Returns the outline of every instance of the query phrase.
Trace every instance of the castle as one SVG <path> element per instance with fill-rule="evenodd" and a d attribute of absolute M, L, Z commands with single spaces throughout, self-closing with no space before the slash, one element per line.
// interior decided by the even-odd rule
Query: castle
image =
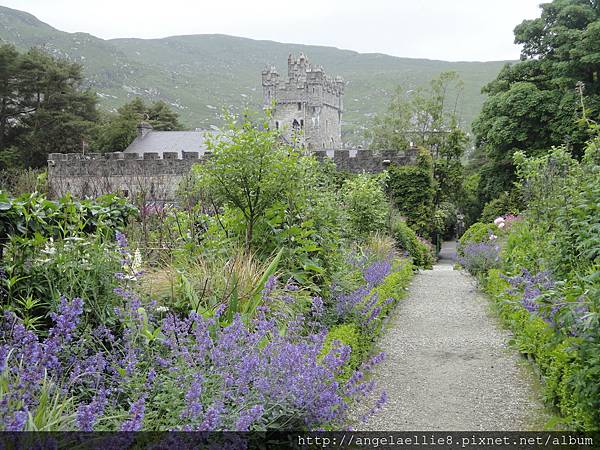
<path fill-rule="evenodd" d="M 51 193 L 56 197 L 69 193 L 78 197 L 88 196 L 92 197 L 113 192 L 120 192 L 129 197 L 142 197 L 148 201 L 174 201 L 179 184 L 189 173 L 194 164 L 201 163 L 211 156 L 198 132 L 155 132 L 141 124 L 138 128 L 138 138 L 125 152 L 76 154 L 53 153 L 48 156 L 48 180 Z M 288 77 L 282 82 L 278 73 L 272 65 L 262 72 L 262 83 L 265 108 L 270 109 L 270 128 L 281 130 L 282 138 L 292 145 L 305 148 L 319 160 L 330 158 L 339 170 L 358 173 L 363 172 L 375 173 L 383 171 L 391 164 L 402 165 L 413 164 L 416 160 L 417 150 L 412 148 L 405 151 L 381 150 L 343 149 L 341 134 L 343 107 L 344 80 L 340 77 L 332 78 L 326 76 L 321 66 L 311 65 L 305 55 L 301 54 L 298 58 L 288 57 Z"/>
<path fill-rule="evenodd" d="M 344 81 L 341 77 L 330 78 L 324 72 L 322 66 L 312 65 L 302 52 L 296 60 L 290 53 L 288 60 L 288 70 L 287 79 L 283 80 L 273 65 L 262 71 L 262 83 L 265 109 L 271 109 L 270 128 L 280 129 L 283 137 L 289 142 L 303 147 L 309 150 L 330 149 L 342 149 L 341 131 L 343 107 Z"/>

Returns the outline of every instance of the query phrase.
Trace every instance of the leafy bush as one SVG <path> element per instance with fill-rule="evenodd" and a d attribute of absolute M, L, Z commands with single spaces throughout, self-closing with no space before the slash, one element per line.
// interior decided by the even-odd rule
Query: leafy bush
<path fill-rule="evenodd" d="M 407 252 L 411 257 L 415 266 L 426 269 L 432 269 L 434 258 L 431 248 L 421 241 L 413 230 L 404 221 L 398 220 L 393 223 L 391 232 L 400 249 Z"/>
<path fill-rule="evenodd" d="M 13 310 L 26 324 L 29 328 L 44 331 L 49 325 L 49 314 L 55 312 L 62 297 L 73 297 L 79 295 L 86 299 L 85 318 L 86 322 L 98 325 L 102 323 L 108 326 L 114 325 L 114 307 L 122 302 L 113 291 L 117 286 L 114 275 L 122 271 L 122 255 L 114 243 L 107 243 L 105 239 L 73 236 L 58 240 L 45 240 L 38 233 L 34 239 L 12 237 L 6 249 L 7 263 L 4 268 L 6 279 L 0 281 L 0 285 L 4 285 L 7 293 L 7 301 L 1 308 Z M 141 261 L 137 264 L 141 270 Z"/>
<path fill-rule="evenodd" d="M 435 191 L 433 173 L 433 164 L 431 155 L 426 149 L 420 149 L 416 165 L 402 166 L 391 166 L 389 170 L 388 191 L 395 206 L 406 219 L 407 223 L 421 236 L 428 238 L 432 237 L 435 210 L 434 205 L 434 197 Z"/>
<path fill-rule="evenodd" d="M 490 235 L 493 235 L 498 232 L 498 227 L 491 223 L 483 223 L 477 222 L 470 226 L 464 233 L 461 237 L 459 241 L 460 243 L 458 251 L 459 254 L 463 254 L 462 253 L 461 247 L 465 247 L 466 245 L 471 244 L 487 242 L 490 240 Z"/>
<path fill-rule="evenodd" d="M 361 174 L 344 182 L 343 189 L 343 201 L 348 214 L 349 227 L 348 236 L 365 237 L 371 233 L 383 231 L 388 213 L 388 205 L 386 197 L 382 187 L 382 180 L 378 177 L 366 174 Z"/>
<path fill-rule="evenodd" d="M 57 238 L 76 235 L 78 233 L 112 235 L 115 229 L 122 229 L 127 223 L 129 217 L 136 213 L 136 209 L 125 200 L 115 195 L 106 195 L 93 200 L 85 200 L 77 201 L 68 195 L 56 201 L 47 200 L 44 195 L 36 193 L 23 195 L 16 198 L 9 197 L 8 194 L 0 192 L 0 245 L 6 241 L 10 235 L 18 235 L 30 237 L 37 232 L 47 238 Z"/>
<path fill-rule="evenodd" d="M 598 250 L 600 241 L 598 165 L 598 140 L 589 143 L 582 162 L 575 161 L 564 148 L 555 148 L 540 157 L 526 157 L 519 153 L 514 156 L 519 178 L 519 189 L 528 206 L 519 221 L 505 219 L 508 236 L 502 250 L 501 270 L 492 269 L 488 273 L 486 287 L 498 306 L 502 318 L 513 331 L 517 348 L 534 359 L 544 377 L 546 398 L 558 408 L 566 426 L 572 429 L 592 431 L 600 429 L 600 386 L 596 381 L 600 373 L 598 354 L 600 347 L 600 256 Z M 478 231 L 481 238 L 485 229 L 480 226 Z"/>
<path fill-rule="evenodd" d="M 345 323 L 332 326 L 328 332 L 323 346 L 322 353 L 324 355 L 328 354 L 332 349 L 341 344 L 348 346 L 351 350 L 350 356 L 344 366 L 339 378 L 343 380 L 348 380 L 364 360 L 369 350 L 369 341 L 367 337 L 363 336 L 359 327 L 353 323 Z"/>
<path fill-rule="evenodd" d="M 487 223 L 491 223 L 498 217 L 502 217 L 508 215 L 518 215 L 522 209 L 522 203 L 518 197 L 518 190 L 514 190 L 510 192 L 504 192 L 498 197 L 485 204 L 480 218 L 480 222 Z"/>
<path fill-rule="evenodd" d="M 489 270 L 500 266 L 500 259 L 499 255 L 500 247 L 494 243 L 483 243 L 471 243 L 462 248 L 462 256 L 458 256 L 458 262 L 474 276 L 484 276 Z"/>

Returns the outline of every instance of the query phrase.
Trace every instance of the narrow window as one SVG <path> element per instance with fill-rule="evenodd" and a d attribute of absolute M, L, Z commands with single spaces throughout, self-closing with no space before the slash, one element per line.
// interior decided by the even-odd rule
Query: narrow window
<path fill-rule="evenodd" d="M 277 129 L 279 129 L 279 121 L 277 121 L 275 122 L 276 128 Z"/>
<path fill-rule="evenodd" d="M 302 103 L 300 102 L 297 103 L 298 110 L 299 112 L 302 108 Z"/>
<path fill-rule="evenodd" d="M 304 121 L 302 118 L 300 121 L 300 128 L 303 129 L 304 129 Z"/>

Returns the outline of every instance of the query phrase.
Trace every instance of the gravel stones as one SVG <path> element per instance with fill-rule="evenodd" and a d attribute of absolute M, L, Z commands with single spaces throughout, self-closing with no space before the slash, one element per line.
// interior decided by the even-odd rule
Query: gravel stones
<path fill-rule="evenodd" d="M 396 431 L 439 430 L 452 431 L 527 430 L 539 425 L 539 418 L 543 408 L 530 371 L 523 367 L 522 358 L 507 345 L 511 334 L 500 327 L 497 321 L 489 312 L 488 300 L 475 289 L 474 280 L 464 273 L 453 269 L 454 243 L 445 243 L 438 264 L 430 271 L 423 271 L 415 277 L 408 296 L 397 308 L 379 345 L 388 356 L 374 374 L 380 387 L 387 391 L 388 401 L 381 412 L 373 416 L 366 423 L 355 426 L 360 430 Z"/>

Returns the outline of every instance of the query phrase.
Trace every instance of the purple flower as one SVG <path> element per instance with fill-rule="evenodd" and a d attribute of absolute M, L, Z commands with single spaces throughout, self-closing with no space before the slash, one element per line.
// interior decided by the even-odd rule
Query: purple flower
<path fill-rule="evenodd" d="M 142 428 L 145 409 L 145 397 L 143 394 L 138 400 L 131 404 L 129 412 L 129 419 L 124 422 L 121 426 L 121 431 L 140 431 Z"/>
<path fill-rule="evenodd" d="M 257 421 L 263 415 L 264 411 L 264 405 L 255 405 L 249 409 L 241 412 L 235 426 L 235 431 L 248 431 L 251 425 Z"/>
<path fill-rule="evenodd" d="M 462 250 L 464 256 L 458 257 L 458 262 L 473 275 L 485 274 L 489 269 L 499 267 L 500 257 L 499 255 L 500 247 L 492 243 L 483 242 L 481 243 L 474 243 L 466 245 Z"/>
<path fill-rule="evenodd" d="M 28 412 L 21 410 L 15 412 L 13 418 L 6 427 L 6 431 L 23 431 L 23 430 L 28 419 Z"/>
<path fill-rule="evenodd" d="M 87 405 L 83 404 L 78 408 L 76 422 L 79 430 L 87 432 L 92 431 L 95 423 L 100 416 L 102 416 L 105 407 L 107 403 L 106 392 L 102 389 L 97 396 Z"/>
<path fill-rule="evenodd" d="M 392 267 L 391 261 L 388 259 L 377 261 L 374 262 L 363 270 L 363 276 L 369 287 L 372 288 L 378 285 L 388 276 L 391 271 Z"/>
<path fill-rule="evenodd" d="M 323 306 L 324 306 L 322 297 L 316 296 L 312 298 L 312 311 L 314 315 L 318 317 L 322 315 L 323 311 Z"/>
<path fill-rule="evenodd" d="M 115 237 L 118 245 L 121 249 L 124 249 L 128 247 L 128 241 L 125 235 L 121 232 L 117 230 L 115 233 Z"/>

